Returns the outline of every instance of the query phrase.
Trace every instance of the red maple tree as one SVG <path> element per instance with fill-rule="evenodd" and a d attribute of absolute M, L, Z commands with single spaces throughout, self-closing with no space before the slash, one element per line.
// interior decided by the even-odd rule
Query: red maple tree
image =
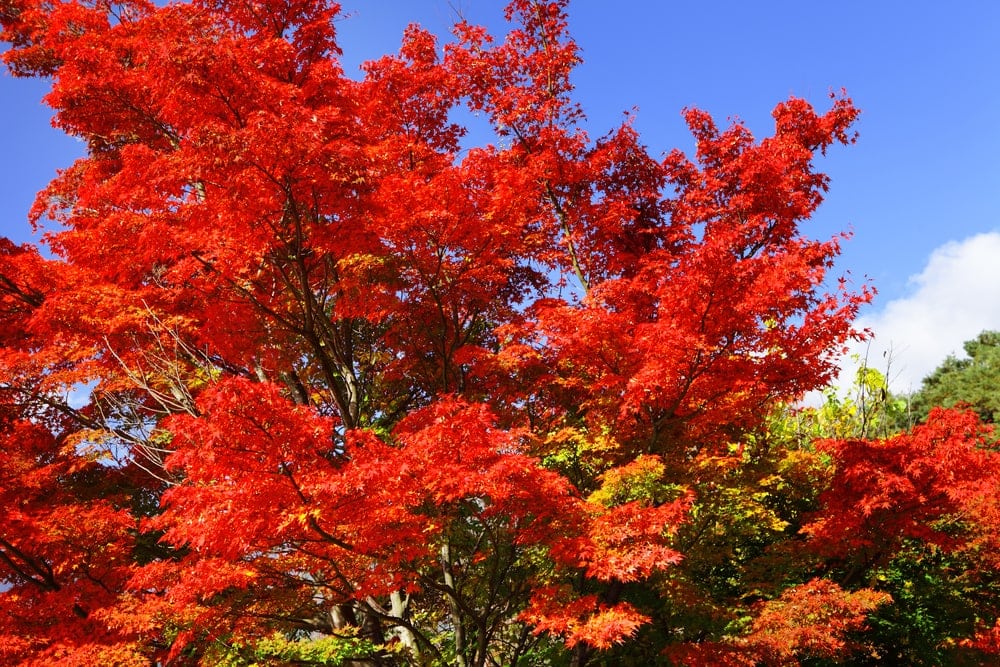
<path fill-rule="evenodd" d="M 368 63 L 357 81 L 341 71 L 335 28 L 338 5 L 320 0 L 174 3 L 8 0 L 0 4 L 7 68 L 16 75 L 51 77 L 56 126 L 85 142 L 88 152 L 40 193 L 32 216 L 55 225 L 46 238 L 52 257 L 5 242 L 0 257 L 0 432 L 7 458 L 0 479 L 6 517 L 0 525 L 0 662 L 15 664 L 338 664 L 347 657 L 382 664 L 576 664 L 631 649 L 704 664 L 712 654 L 778 663 L 798 654 L 833 655 L 886 595 L 816 577 L 777 583 L 767 599 L 732 603 L 753 620 L 743 633 L 717 633 L 714 644 L 667 623 L 665 611 L 696 599 L 672 573 L 685 561 L 688 529 L 739 464 L 731 446 L 762 430 L 769 410 L 827 382 L 867 289 L 825 288 L 839 239 L 811 240 L 798 229 L 820 204 L 828 183 L 812 160 L 835 143 L 850 143 L 857 109 L 842 95 L 822 114 L 798 98 L 777 105 L 774 135 L 759 141 L 740 123 L 721 129 L 701 110 L 685 112 L 698 152 L 652 157 L 629 122 L 596 141 L 589 140 L 569 79 L 579 51 L 567 32 L 566 2 L 512 1 L 506 11 L 512 29 L 502 41 L 464 22 L 442 50 L 430 32 L 409 27 L 398 53 Z M 843 558 L 831 515 L 817 515 L 800 544 L 828 562 Z M 469 148 L 451 112 L 464 106 L 490 119 L 496 143 Z"/>

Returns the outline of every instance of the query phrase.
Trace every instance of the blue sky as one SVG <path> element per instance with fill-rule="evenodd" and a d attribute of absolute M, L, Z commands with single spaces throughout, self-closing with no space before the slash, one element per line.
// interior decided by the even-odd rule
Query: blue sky
<path fill-rule="evenodd" d="M 927 371 L 983 328 L 1000 328 L 1000 3 L 984 0 L 949 3 L 918 0 L 843 1 L 836 3 L 765 0 L 759 1 L 677 2 L 576 0 L 570 4 L 570 26 L 585 59 L 574 79 L 592 137 L 599 137 L 621 121 L 623 113 L 636 108 L 636 125 L 654 156 L 691 143 L 679 113 L 685 106 L 699 106 L 721 119 L 738 115 L 761 137 L 770 132 L 770 109 L 791 94 L 825 107 L 829 91 L 845 88 L 862 110 L 857 146 L 834 148 L 820 166 L 832 176 L 830 196 L 806 231 L 823 238 L 843 229 L 854 230 L 836 270 L 859 282 L 867 276 L 879 291 L 876 303 L 864 313 L 862 324 L 876 328 L 878 346 L 892 346 L 897 390 L 912 388 Z M 25 216 L 35 192 L 78 154 L 80 145 L 49 128 L 49 114 L 39 101 L 46 88 L 40 83 L 3 77 L 0 86 L 0 233 L 21 241 L 31 239 Z M 500 33 L 503 28 L 501 0 L 342 0 L 348 16 L 340 25 L 347 69 L 397 47 L 402 28 L 412 20 L 444 35 L 457 12 Z"/>

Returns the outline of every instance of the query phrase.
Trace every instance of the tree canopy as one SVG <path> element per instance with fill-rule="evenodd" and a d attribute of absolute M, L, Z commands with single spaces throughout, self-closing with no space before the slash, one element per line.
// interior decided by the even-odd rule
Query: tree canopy
<path fill-rule="evenodd" d="M 368 63 L 360 80 L 342 72 L 336 30 L 340 7 L 324 0 L 153 3 L 140 0 L 2 0 L 0 14 L 9 72 L 50 79 L 54 123 L 88 148 L 39 195 L 31 219 L 50 226 L 44 248 L 0 243 L 0 500 L 0 664 L 413 665 L 814 664 L 876 661 L 919 623 L 935 626 L 920 636 L 939 654 L 973 661 L 1000 651 L 995 572 L 1000 524 L 1000 455 L 973 413 L 937 410 L 912 431 L 874 441 L 854 432 L 819 440 L 787 406 L 828 382 L 869 289 L 829 275 L 842 238 L 812 239 L 801 228 L 822 201 L 829 182 L 814 160 L 837 144 L 851 144 L 858 111 L 846 94 L 834 95 L 823 112 L 794 97 L 774 107 L 774 134 L 758 140 L 740 122 L 721 127 L 703 110 L 684 111 L 697 150 L 652 156 L 628 120 L 594 141 L 573 92 L 570 74 L 580 58 L 563 1 L 512 0 L 503 37 L 461 21 L 445 45 L 416 25 L 406 30 L 398 52 Z M 470 147 L 458 108 L 489 119 L 493 142 Z M 948 584 L 901 595 L 929 559 Z M 917 612 L 947 595 L 956 603 L 936 615 Z"/>
<path fill-rule="evenodd" d="M 917 419 L 923 419 L 935 405 L 950 407 L 960 404 L 973 409 L 986 423 L 995 423 L 1000 414 L 1000 331 L 983 331 L 975 339 L 964 342 L 965 358 L 950 356 L 922 381 L 921 386 L 910 398 L 913 411 Z"/>

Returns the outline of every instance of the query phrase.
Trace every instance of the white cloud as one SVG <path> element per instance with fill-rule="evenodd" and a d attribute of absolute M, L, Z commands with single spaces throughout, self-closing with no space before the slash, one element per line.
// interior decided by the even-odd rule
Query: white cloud
<path fill-rule="evenodd" d="M 964 356 L 962 344 L 986 329 L 1000 329 L 1000 232 L 991 232 L 948 243 L 934 250 L 922 272 L 909 278 L 910 295 L 887 302 L 881 309 L 860 316 L 857 326 L 870 329 L 876 334 L 867 352 L 869 366 L 885 372 L 889 358 L 890 388 L 896 392 L 908 392 L 919 388 L 921 381 L 949 355 Z M 853 376 L 853 370 L 847 362 L 842 380 Z M 865 354 L 864 346 L 856 346 L 855 353 Z"/>

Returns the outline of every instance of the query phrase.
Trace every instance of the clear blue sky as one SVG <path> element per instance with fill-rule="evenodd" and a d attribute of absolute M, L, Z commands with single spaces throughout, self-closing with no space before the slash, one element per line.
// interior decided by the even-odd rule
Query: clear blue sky
<path fill-rule="evenodd" d="M 845 247 L 838 269 L 860 280 L 867 275 L 880 291 L 876 309 L 908 296 L 915 288 L 908 278 L 923 271 L 936 248 L 981 234 L 1000 231 L 1000 1 L 972 0 L 948 3 L 924 0 L 849 0 L 833 3 L 770 1 L 678 2 L 576 0 L 570 4 L 570 26 L 585 59 L 575 78 L 579 98 L 589 117 L 587 129 L 596 138 L 619 123 L 623 112 L 637 108 L 636 125 L 654 155 L 691 145 L 679 113 L 684 106 L 700 106 L 721 119 L 739 115 L 759 137 L 770 132 L 770 109 L 791 94 L 824 106 L 829 92 L 844 87 L 863 111 L 858 145 L 835 148 L 820 165 L 832 176 L 831 193 L 808 231 L 824 238 L 841 229 L 853 229 L 854 237 Z M 24 217 L 36 190 L 79 152 L 78 144 L 48 128 L 48 112 L 39 102 L 45 86 L 0 76 L 0 233 L 23 241 L 30 237 Z M 348 71 L 360 62 L 396 48 L 404 25 L 413 21 L 444 35 L 457 11 L 499 33 L 503 30 L 502 0 L 342 0 L 349 17 L 339 25 Z M 1000 319 L 977 326 L 1000 326 Z"/>

